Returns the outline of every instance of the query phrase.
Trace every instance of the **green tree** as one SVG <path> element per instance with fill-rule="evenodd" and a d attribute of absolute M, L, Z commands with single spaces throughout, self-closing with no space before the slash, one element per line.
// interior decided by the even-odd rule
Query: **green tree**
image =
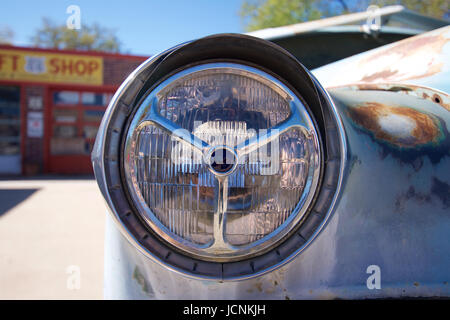
<path fill-rule="evenodd" d="M 321 18 L 322 14 L 318 9 L 314 7 L 314 0 L 245 0 L 243 1 L 240 12 L 241 18 L 246 26 L 246 30 L 249 31 L 292 24 L 302 21 L 312 20 Z"/>
<path fill-rule="evenodd" d="M 292 24 L 307 21 L 353 12 L 364 11 L 371 3 L 381 7 L 389 5 L 400 4 L 413 11 L 426 15 L 438 18 L 446 18 L 449 13 L 449 0 L 364 0 L 360 1 L 346 0 L 243 0 L 239 14 L 246 30 L 249 31 Z"/>
<path fill-rule="evenodd" d="M 44 18 L 42 27 L 37 30 L 31 40 L 34 46 L 47 48 L 66 49 L 88 50 L 109 52 L 116 53 L 121 51 L 121 43 L 114 31 L 100 26 L 98 24 L 88 25 L 83 25 L 80 30 L 70 29 L 65 25 L 58 25 L 46 18 Z"/>
<path fill-rule="evenodd" d="M 14 33 L 9 27 L 5 26 L 1 28 L 0 29 L 0 44 L 12 44 L 14 36 Z"/>
<path fill-rule="evenodd" d="M 450 10 L 450 4 L 449 0 L 373 0 L 369 3 L 381 6 L 379 7 L 390 5 L 398 4 L 402 5 L 407 8 L 418 13 L 432 17 L 443 19 L 447 18 Z"/>

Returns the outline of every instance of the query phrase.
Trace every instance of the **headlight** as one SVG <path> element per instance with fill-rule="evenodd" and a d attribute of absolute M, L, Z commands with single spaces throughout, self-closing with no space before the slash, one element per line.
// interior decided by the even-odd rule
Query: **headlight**
<path fill-rule="evenodd" d="M 340 168 L 340 139 L 335 117 L 325 93 L 293 58 L 273 45 L 249 37 L 228 35 L 203 39 L 172 50 L 144 64 L 126 81 L 111 102 L 100 129 L 93 155 L 96 177 L 117 221 L 126 235 L 141 251 L 162 263 L 184 273 L 223 279 L 254 275 L 286 261 L 295 252 L 299 252 L 325 222 L 337 187 Z M 293 86 L 283 75 L 299 79 Z M 325 182 L 326 188 L 320 188 L 321 181 Z"/>
<path fill-rule="evenodd" d="M 149 92 L 147 96 L 138 106 L 126 133 L 124 155 L 125 179 L 132 199 L 139 213 L 157 234 L 168 242 L 190 254 L 213 261 L 239 259 L 256 254 L 275 244 L 293 229 L 305 213 L 314 195 L 318 183 L 321 165 L 318 132 L 304 105 L 295 94 L 279 81 L 261 70 L 240 64 L 222 63 L 208 63 L 185 69 L 171 76 Z"/>

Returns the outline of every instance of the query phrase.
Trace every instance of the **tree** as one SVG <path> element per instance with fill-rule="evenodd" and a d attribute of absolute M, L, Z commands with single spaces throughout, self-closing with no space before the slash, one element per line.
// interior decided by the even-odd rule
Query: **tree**
<path fill-rule="evenodd" d="M 240 10 L 240 14 L 246 24 L 247 24 L 246 29 L 249 31 L 285 25 L 293 24 L 302 21 L 312 20 L 322 18 L 322 13 L 313 6 L 314 1 L 310 0 L 255 0 L 253 1 L 244 1 Z"/>
<path fill-rule="evenodd" d="M 447 19 L 450 9 L 450 2 L 447 0 L 374 0 L 370 2 L 381 7 L 388 5 L 398 4 L 402 5 L 408 9 L 424 15 L 441 19 Z"/>
<path fill-rule="evenodd" d="M 244 0 L 239 13 L 246 30 L 251 31 L 265 28 L 281 26 L 333 16 L 347 13 L 363 11 L 372 3 L 381 7 L 389 5 L 400 4 L 413 11 L 426 15 L 438 18 L 446 18 L 449 14 L 449 0 L 443 0 L 364 0 L 360 1 L 344 0 Z"/>
<path fill-rule="evenodd" d="M 43 26 L 37 30 L 31 40 L 34 46 L 47 48 L 66 49 L 89 50 L 109 52 L 116 53 L 121 51 L 121 43 L 113 30 L 102 27 L 97 24 L 90 25 L 83 25 L 80 30 L 72 29 L 67 28 L 66 24 L 61 25 L 57 25 L 45 17 L 43 20 Z"/>
<path fill-rule="evenodd" d="M 0 29 L 0 44 L 12 44 L 14 36 L 14 33 L 9 27 L 5 26 L 1 28 Z"/>

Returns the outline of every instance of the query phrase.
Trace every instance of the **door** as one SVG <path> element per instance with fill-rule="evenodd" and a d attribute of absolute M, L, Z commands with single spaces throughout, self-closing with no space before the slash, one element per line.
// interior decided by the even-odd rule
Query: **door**
<path fill-rule="evenodd" d="M 49 169 L 50 173 L 75 174 L 89 174 L 93 173 L 90 156 L 100 122 L 108 104 L 112 96 L 112 92 L 102 92 L 62 90 L 52 90 L 50 96 L 51 106 L 50 104 L 51 116 L 50 124 Z"/>
<path fill-rule="evenodd" d="M 0 86 L 0 174 L 21 174 L 21 152 L 20 143 L 21 139 L 20 104 L 20 87 L 14 86 Z"/>

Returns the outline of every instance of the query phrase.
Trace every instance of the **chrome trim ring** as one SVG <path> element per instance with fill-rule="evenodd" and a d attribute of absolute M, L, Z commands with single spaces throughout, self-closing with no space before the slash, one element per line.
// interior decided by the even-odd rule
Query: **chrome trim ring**
<path fill-rule="evenodd" d="M 193 256 L 211 261 L 236 261 L 256 255 L 274 246 L 288 234 L 305 216 L 315 195 L 321 172 L 321 148 L 317 129 L 304 104 L 290 89 L 279 80 L 260 70 L 249 66 L 232 63 L 209 63 L 191 67 L 176 73 L 165 80 L 149 93 L 145 99 L 135 107 L 136 111 L 126 134 L 123 161 L 126 183 L 133 202 L 141 216 L 150 227 L 154 231 L 167 242 Z M 309 170 L 305 186 L 295 208 L 284 222 L 267 235 L 247 245 L 235 246 L 228 242 L 225 233 L 226 216 L 228 197 L 228 174 L 221 174 L 214 171 L 217 181 L 216 192 L 218 197 L 214 215 L 213 240 L 205 245 L 200 245 L 190 242 L 173 232 L 159 220 L 149 207 L 140 190 L 136 165 L 136 151 L 138 136 L 145 127 L 150 125 L 162 129 L 171 135 L 172 139 L 180 140 L 202 154 L 203 158 L 215 148 L 165 118 L 158 113 L 158 99 L 161 94 L 179 80 L 187 79 L 198 74 L 235 74 L 253 78 L 268 85 L 275 91 L 290 102 L 290 116 L 285 120 L 267 131 L 264 135 L 254 136 L 233 147 L 226 146 L 239 157 L 256 150 L 276 139 L 282 134 L 294 128 L 299 129 L 311 139 L 313 150 L 308 160 Z"/>

